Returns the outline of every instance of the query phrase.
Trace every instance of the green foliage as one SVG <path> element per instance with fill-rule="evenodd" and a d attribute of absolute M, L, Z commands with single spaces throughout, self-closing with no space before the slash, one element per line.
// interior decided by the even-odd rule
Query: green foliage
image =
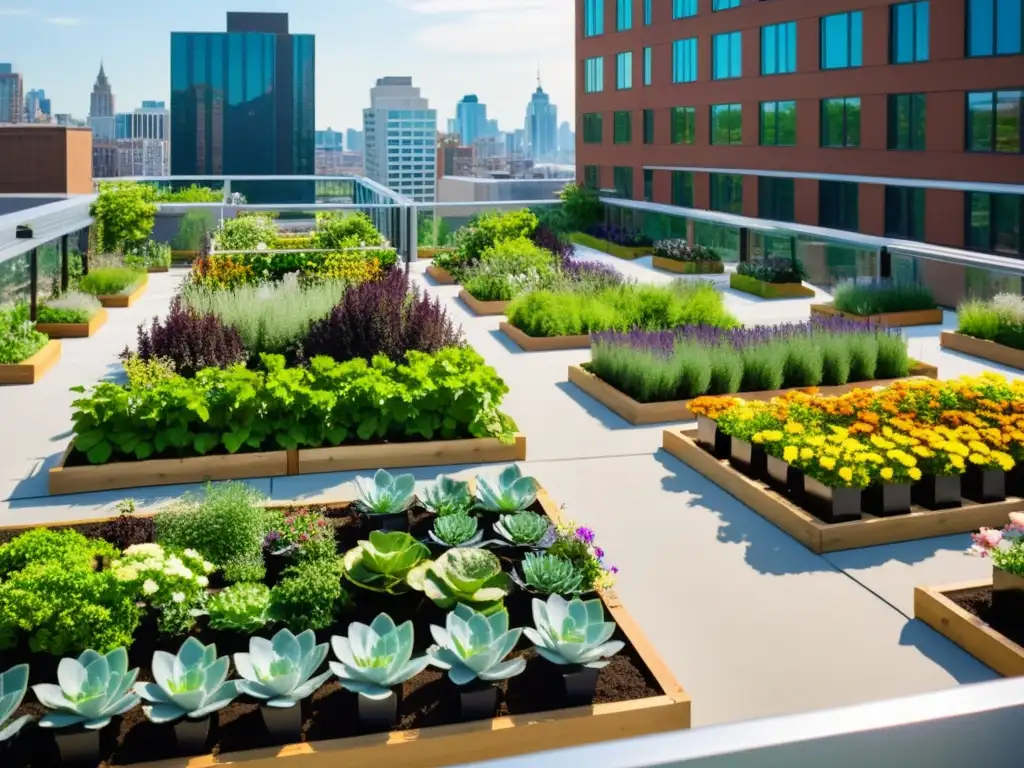
<path fill-rule="evenodd" d="M 833 303 L 836 310 L 863 316 L 887 313 L 934 309 L 936 305 L 932 291 L 924 284 L 894 282 L 886 280 L 868 283 L 860 283 L 852 281 L 841 284 L 836 290 L 833 297 Z"/>
<path fill-rule="evenodd" d="M 1018 295 L 1005 293 L 996 295 L 991 301 L 973 300 L 958 306 L 958 331 L 963 334 L 1019 349 L 1024 349 L 1024 298 Z"/>
<path fill-rule="evenodd" d="M 466 515 L 456 514 L 438 517 L 434 520 L 432 534 L 439 540 L 450 547 L 462 546 L 474 539 L 478 542 L 481 537 L 477 537 L 478 529 L 477 518 Z"/>
<path fill-rule="evenodd" d="M 130 294 L 145 277 L 145 272 L 137 267 L 123 266 L 125 267 L 103 267 L 92 270 L 80 279 L 78 289 L 83 292 L 95 296 L 109 296 L 121 294 Z"/>
<path fill-rule="evenodd" d="M 172 378 L 175 374 L 173 362 L 157 358 L 143 359 L 136 354 L 122 360 L 122 364 L 131 386 L 144 389 Z"/>
<path fill-rule="evenodd" d="M 171 247 L 169 243 L 159 243 L 149 240 L 139 244 L 131 245 L 126 248 L 124 256 L 124 265 L 138 267 L 142 269 L 157 268 L 166 268 L 170 266 L 172 258 Z"/>
<path fill-rule="evenodd" d="M 232 585 L 213 595 L 207 601 L 206 610 L 211 628 L 252 634 L 271 622 L 270 612 L 271 590 L 263 584 L 251 583 L 240 583 Z"/>
<path fill-rule="evenodd" d="M 552 253 L 537 246 L 526 237 L 501 241 L 484 251 L 478 263 L 465 269 L 461 282 L 465 289 L 477 299 L 484 301 L 507 301 L 524 292 L 551 286 L 556 278 L 556 259 Z"/>
<path fill-rule="evenodd" d="M 28 307 L 24 304 L 5 309 L 0 309 L 0 364 L 17 364 L 23 362 L 42 349 L 49 340 L 47 336 L 35 330 L 34 324 L 30 323 Z"/>
<path fill-rule="evenodd" d="M 156 202 L 167 203 L 222 203 L 224 199 L 224 194 L 222 190 L 217 190 L 192 184 L 188 187 L 175 190 L 169 189 L 159 189 L 155 191 L 154 198 Z"/>
<path fill-rule="evenodd" d="M 286 368 L 280 356 L 263 356 L 266 371 L 208 368 L 189 380 L 177 375 L 145 385 L 102 382 L 72 404 L 76 447 L 93 465 L 122 460 L 142 460 L 152 456 L 185 457 L 211 453 L 320 447 L 363 442 L 453 439 L 468 437 L 496 437 L 510 443 L 516 430 L 513 421 L 497 409 L 508 388 L 496 372 L 471 348 L 453 347 L 431 354 L 409 351 L 405 365 L 381 356 L 338 363 L 327 357 L 314 358 L 308 368 Z"/>
<path fill-rule="evenodd" d="M 590 227 L 600 222 L 603 217 L 603 207 L 596 192 L 586 187 L 574 183 L 568 185 L 561 191 L 560 195 L 566 231 L 585 231 Z"/>
<path fill-rule="evenodd" d="M 265 508 L 260 504 L 261 496 L 255 489 L 243 483 L 229 482 L 216 485 L 208 484 L 201 497 L 187 496 L 159 513 L 155 519 L 155 541 L 165 547 L 196 550 L 222 570 L 226 580 L 232 582 L 261 580 L 265 574 L 262 551 L 265 537 L 280 521 L 280 513 Z"/>
<path fill-rule="evenodd" d="M 447 220 L 437 215 L 429 217 L 421 215 L 417 226 L 418 245 L 422 247 L 444 247 L 450 245 L 452 241 L 452 232 L 451 227 Z"/>
<path fill-rule="evenodd" d="M 570 560 L 548 553 L 527 553 L 522 564 L 522 580 L 532 589 L 544 595 L 556 594 L 563 595 L 572 595 L 580 593 L 583 587 L 583 575 Z"/>
<path fill-rule="evenodd" d="M 274 249 L 278 235 L 278 230 L 272 218 L 261 215 L 249 215 L 224 220 L 219 231 L 215 235 L 216 250 L 228 251 L 237 250 L 253 250 L 258 248 L 261 244 L 268 249 Z"/>
<path fill-rule="evenodd" d="M 155 194 L 154 189 L 147 185 L 128 182 L 108 182 L 100 185 L 99 194 L 89 210 L 96 222 L 97 245 L 102 252 L 111 253 L 121 252 L 134 245 L 141 244 L 152 235 L 157 207 L 154 202 Z"/>
<path fill-rule="evenodd" d="M 468 225 L 457 232 L 455 238 L 458 249 L 457 262 L 466 265 L 472 264 L 479 260 L 486 251 L 502 241 L 530 237 L 538 226 L 537 217 L 527 209 L 506 213 L 489 213 L 478 216 Z"/>
<path fill-rule="evenodd" d="M 0 577 L 8 576 L 13 572 L 23 569 L 31 565 L 53 561 L 62 561 L 70 568 L 93 568 L 99 560 L 113 558 L 118 554 L 116 549 L 101 539 L 88 539 L 78 532 L 71 530 L 53 530 L 45 528 L 36 528 L 21 534 L 7 543 L 0 546 Z"/>
<path fill-rule="evenodd" d="M 58 324 L 76 324 L 87 323 L 102 307 L 101 303 L 92 295 L 76 291 L 71 291 L 56 298 L 48 300 L 38 307 L 37 323 Z"/>
<path fill-rule="evenodd" d="M 508 321 L 531 337 L 546 337 L 583 334 L 611 330 L 627 331 L 636 328 L 644 330 L 670 329 L 683 325 L 707 325 L 724 328 L 737 327 L 738 321 L 725 310 L 721 294 L 709 283 L 676 281 L 668 285 L 637 284 L 633 283 L 591 291 L 576 291 L 566 288 L 551 291 L 543 290 L 521 295 L 512 300 L 507 312 Z"/>
<path fill-rule="evenodd" d="M 333 624 L 340 613 L 351 608 L 352 600 L 340 582 L 344 568 L 340 559 L 336 559 L 332 562 L 318 561 L 305 562 L 284 570 L 281 581 L 271 589 L 271 616 L 293 632 L 323 629 Z"/>
<path fill-rule="evenodd" d="M 356 213 L 337 213 L 320 215 L 317 219 L 317 228 L 313 235 L 314 248 L 337 250 L 353 247 L 384 245 L 383 237 L 366 214 L 358 212 Z"/>

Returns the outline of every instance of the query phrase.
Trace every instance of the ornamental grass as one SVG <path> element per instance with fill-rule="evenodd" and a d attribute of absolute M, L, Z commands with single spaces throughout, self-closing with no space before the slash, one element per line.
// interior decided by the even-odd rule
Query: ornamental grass
<path fill-rule="evenodd" d="M 898 282 L 887 280 L 879 280 L 870 282 L 860 282 L 850 281 L 840 284 L 833 295 L 833 305 L 836 310 L 862 316 L 899 312 L 935 309 L 937 305 L 930 289 L 923 284 Z"/>
<path fill-rule="evenodd" d="M 1024 297 L 1014 294 L 1002 293 L 987 301 L 975 300 L 966 302 L 958 307 L 958 331 L 963 334 L 1018 349 L 1024 349 Z"/>

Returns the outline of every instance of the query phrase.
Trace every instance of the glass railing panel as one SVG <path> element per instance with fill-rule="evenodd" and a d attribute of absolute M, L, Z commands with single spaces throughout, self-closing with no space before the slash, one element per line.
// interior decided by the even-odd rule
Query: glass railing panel
<path fill-rule="evenodd" d="M 749 237 L 749 259 L 754 260 L 772 257 L 789 259 L 793 258 L 795 251 L 795 238 L 790 236 L 772 235 L 750 230 Z"/>
<path fill-rule="evenodd" d="M 877 257 L 878 249 L 873 247 L 858 247 L 800 235 L 796 240 L 797 257 L 801 260 L 808 275 L 808 281 L 818 287 L 828 290 L 844 280 L 866 280 L 877 278 Z"/>
<path fill-rule="evenodd" d="M 693 243 L 715 249 L 725 263 L 735 263 L 739 261 L 740 251 L 740 241 L 739 228 L 706 221 L 693 220 Z"/>
<path fill-rule="evenodd" d="M 170 244 L 174 258 L 187 260 L 193 258 L 201 248 L 207 234 L 215 231 L 220 224 L 221 206 L 210 206 L 181 212 L 157 211 L 152 239 L 157 242 Z"/>
<path fill-rule="evenodd" d="M 0 306 L 7 306 L 23 302 L 27 303 L 31 300 L 30 279 L 30 254 L 26 253 L 0 262 Z"/>
<path fill-rule="evenodd" d="M 37 296 L 39 300 L 57 296 L 60 292 L 61 264 L 60 240 L 52 240 L 37 247 Z"/>

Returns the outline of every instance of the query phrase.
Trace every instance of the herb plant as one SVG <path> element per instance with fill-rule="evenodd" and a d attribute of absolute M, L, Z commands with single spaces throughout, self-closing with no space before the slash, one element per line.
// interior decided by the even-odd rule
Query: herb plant
<path fill-rule="evenodd" d="M 342 611 L 350 607 L 351 600 L 341 583 L 342 565 L 340 560 L 334 562 L 318 561 L 307 561 L 284 570 L 281 580 L 271 589 L 271 616 L 293 632 L 322 629 L 331 625 Z"/>
<path fill-rule="evenodd" d="M 987 301 L 974 300 L 963 303 L 957 307 L 958 331 L 966 335 L 1019 349 L 1024 349 L 1024 298 L 1015 294 L 1001 293 Z"/>
<path fill-rule="evenodd" d="M 571 562 L 583 576 L 582 591 L 612 587 L 619 568 L 605 564 L 605 551 L 595 543 L 595 535 L 592 529 L 578 525 L 572 521 L 565 521 L 556 525 L 556 538 L 546 552 L 550 555 L 558 556 Z"/>
<path fill-rule="evenodd" d="M 457 514 L 439 517 L 434 520 L 433 527 L 429 534 L 430 538 L 438 544 L 451 547 L 474 547 L 482 540 L 483 531 L 478 530 L 477 518 L 466 515 Z"/>
<path fill-rule="evenodd" d="M 339 679 L 343 688 L 371 699 L 384 699 L 392 694 L 392 688 L 403 683 L 423 671 L 431 660 L 426 656 L 412 658 L 414 634 L 412 622 L 407 621 L 397 626 L 387 614 L 381 613 L 368 626 L 357 622 L 350 623 L 347 637 L 332 636 L 330 645 L 339 661 L 330 661 L 330 668 Z"/>
<path fill-rule="evenodd" d="M 181 551 L 167 550 L 158 544 L 144 543 L 127 548 L 120 559 L 113 560 L 110 565 L 117 579 L 139 586 L 139 598 L 159 613 L 158 628 L 163 634 L 178 635 L 188 632 L 195 622 L 192 611 L 200 609 L 209 582 L 208 575 L 215 567 L 192 548 Z"/>
<path fill-rule="evenodd" d="M 42 349 L 49 340 L 47 336 L 37 331 L 29 319 L 29 311 L 26 305 L 21 304 L 7 309 L 0 309 L 0 364 L 16 364 L 21 363 L 31 357 Z"/>
<path fill-rule="evenodd" d="M 128 655 L 124 647 L 119 647 L 104 655 L 88 649 L 77 658 L 63 658 L 58 666 L 57 674 L 59 684 L 36 684 L 32 690 L 40 702 L 49 710 L 39 722 L 40 727 L 61 729 L 79 725 L 89 730 L 98 730 L 109 724 L 112 718 L 125 713 L 139 704 L 139 696 L 131 691 L 138 674 L 138 669 L 128 670 Z"/>
<path fill-rule="evenodd" d="M 97 243 L 104 253 L 114 253 L 145 241 L 152 235 L 157 207 L 154 203 L 154 189 L 146 185 L 129 182 L 107 182 L 100 185 L 99 194 L 89 209 L 96 222 Z"/>
<path fill-rule="evenodd" d="M 125 265 L 137 267 L 144 269 L 155 268 L 169 268 L 172 260 L 172 250 L 170 244 L 155 242 L 149 239 L 143 243 L 129 246 L 125 249 L 124 260 Z"/>
<path fill-rule="evenodd" d="M 205 645 L 193 637 L 188 637 L 174 656 L 160 649 L 154 652 L 151 665 L 154 682 L 135 683 L 134 688 L 137 695 L 151 703 L 143 706 L 146 717 L 153 723 L 170 723 L 185 717 L 198 720 L 227 706 L 239 695 L 238 682 L 228 680 L 229 657 L 217 657 L 216 645 Z"/>
<path fill-rule="evenodd" d="M 95 296 L 77 291 L 70 291 L 57 298 L 47 300 L 38 308 L 37 322 L 48 324 L 85 324 L 103 307 Z"/>
<path fill-rule="evenodd" d="M 359 212 L 354 213 L 336 212 L 318 215 L 316 228 L 312 237 L 314 247 L 321 249 L 340 249 L 345 247 L 374 246 L 383 245 L 383 237 L 366 214 Z"/>
<path fill-rule="evenodd" d="M 254 698 L 266 701 L 267 707 L 290 708 L 319 689 L 333 673 L 329 670 L 314 676 L 326 658 L 328 650 L 327 643 L 317 644 L 313 630 L 307 630 L 296 635 L 285 628 L 277 632 L 271 640 L 258 637 L 249 638 L 249 653 L 235 653 L 234 658 L 235 666 L 242 679 L 238 685 L 243 692 Z"/>
<path fill-rule="evenodd" d="M 552 253 L 539 247 L 526 238 L 501 241 L 483 252 L 478 263 L 465 270 L 460 283 L 474 297 L 483 301 L 508 301 L 519 293 L 553 285 L 556 275 L 556 259 Z"/>
<path fill-rule="evenodd" d="M 211 628 L 250 634 L 272 622 L 270 610 L 271 595 L 269 588 L 263 584 L 253 583 L 239 583 L 231 585 L 209 597 L 206 602 L 206 610 Z"/>
<path fill-rule="evenodd" d="M 465 685 L 475 680 L 492 681 L 504 680 L 522 673 L 525 669 L 526 661 L 521 657 L 505 660 L 517 643 L 522 633 L 521 629 L 509 629 L 509 614 L 503 610 L 486 617 L 459 603 L 447 616 L 445 627 L 431 626 L 431 633 L 436 643 L 426 650 L 432 666 L 448 671 L 448 677 L 456 685 Z"/>
<path fill-rule="evenodd" d="M 423 593 L 441 608 L 450 609 L 457 603 L 464 603 L 487 616 L 502 609 L 504 597 L 511 591 L 511 579 L 502 570 L 500 560 L 492 553 L 484 549 L 470 548 L 447 549 L 437 560 L 422 562 L 408 573 L 407 580 L 412 588 Z"/>

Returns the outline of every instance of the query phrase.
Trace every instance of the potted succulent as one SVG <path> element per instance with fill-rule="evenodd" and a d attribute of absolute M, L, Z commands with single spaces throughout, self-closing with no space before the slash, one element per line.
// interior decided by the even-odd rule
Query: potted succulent
<path fill-rule="evenodd" d="M 504 598 L 512 589 L 511 578 L 502 570 L 501 561 L 492 552 L 478 548 L 457 548 L 448 550 L 435 560 L 425 560 L 408 572 L 407 583 L 415 590 L 422 592 L 442 609 L 452 609 L 456 603 L 464 603 L 486 616 L 503 609 Z"/>
<path fill-rule="evenodd" d="M 474 501 L 469 482 L 456 480 L 447 476 L 441 476 L 434 482 L 424 487 L 420 500 L 424 507 L 433 514 L 439 516 L 444 516 L 456 514 L 469 514 L 473 507 Z"/>
<path fill-rule="evenodd" d="M 432 528 L 428 533 L 430 544 L 438 555 L 446 549 L 454 547 L 474 547 L 480 543 L 483 537 L 483 531 L 479 529 L 477 518 L 464 514 L 452 514 L 435 518 Z"/>
<path fill-rule="evenodd" d="M 360 725 L 367 731 L 389 730 L 397 720 L 397 696 L 394 688 L 423 671 L 431 660 L 426 656 L 412 658 L 414 634 L 412 622 L 407 621 L 397 627 L 389 615 L 382 613 L 377 616 L 369 626 L 356 622 L 349 624 L 348 637 L 332 636 L 331 646 L 338 660 L 329 662 L 330 669 L 339 679 L 343 688 L 357 694 Z"/>
<path fill-rule="evenodd" d="M 476 482 L 476 506 L 490 515 L 492 519 L 488 521 L 493 524 L 498 515 L 514 513 L 525 510 L 536 501 L 537 484 L 534 478 L 523 476 L 518 466 L 514 464 L 504 470 L 495 481 L 478 475 Z"/>
<path fill-rule="evenodd" d="M 128 654 L 124 647 L 119 647 L 104 655 L 90 649 L 75 658 L 62 658 L 57 669 L 58 684 L 37 684 L 31 687 L 38 700 L 49 710 L 39 721 L 40 727 L 54 729 L 57 745 L 63 762 L 99 763 L 100 731 L 110 723 L 113 717 L 121 715 L 138 705 L 140 697 L 131 690 L 138 675 L 138 669 L 128 670 Z"/>
<path fill-rule="evenodd" d="M 32 715 L 24 715 L 12 720 L 13 714 L 20 705 L 28 688 L 29 673 L 30 669 L 28 664 L 18 664 L 0 674 L 0 757 L 4 754 L 5 749 L 26 724 L 32 720 Z"/>
<path fill-rule="evenodd" d="M 205 645 L 193 637 L 188 637 L 175 655 L 159 650 L 154 652 L 151 667 L 154 682 L 135 683 L 134 690 L 139 696 L 150 703 L 142 706 L 147 719 L 156 724 L 172 724 L 179 750 L 183 755 L 201 754 L 209 737 L 210 715 L 231 703 L 238 695 L 237 682 L 227 680 L 229 669 L 229 657 L 217 657 L 215 644 Z"/>
<path fill-rule="evenodd" d="M 407 511 L 414 499 L 415 479 L 412 474 L 393 476 L 385 470 L 378 469 L 371 481 L 362 477 L 356 477 L 357 505 L 369 518 L 372 528 L 390 531 L 407 530 L 409 524 Z"/>
<path fill-rule="evenodd" d="M 615 622 L 605 622 L 604 608 L 600 598 L 584 601 L 578 598 L 567 601 L 561 596 L 553 594 L 545 601 L 535 598 L 532 602 L 534 626 L 525 628 L 524 633 L 535 646 L 538 654 L 551 663 L 563 668 L 562 676 L 567 705 L 576 706 L 592 703 L 600 669 L 609 663 L 608 659 L 624 647 L 624 642 L 611 639 L 616 627 Z"/>
<path fill-rule="evenodd" d="M 251 636 L 248 653 L 236 653 L 234 657 L 235 667 L 242 679 L 238 684 L 240 690 L 252 697 L 261 700 L 261 713 L 268 732 L 282 743 L 298 742 L 302 726 L 301 709 L 297 704 L 320 688 L 332 674 L 330 669 L 313 677 L 326 658 L 328 650 L 326 643 L 317 644 L 313 630 L 307 629 L 296 636 L 289 629 L 280 629 L 271 640 Z"/>
<path fill-rule="evenodd" d="M 525 511 L 517 513 L 501 515 L 492 528 L 501 538 L 494 543 L 513 548 L 514 554 L 525 555 L 528 551 L 547 548 L 555 540 L 555 530 L 547 518 L 532 511 Z"/>
<path fill-rule="evenodd" d="M 503 610 L 485 616 L 462 604 L 458 604 L 447 616 L 444 628 L 432 624 L 431 631 L 435 643 L 426 650 L 431 665 L 448 672 L 448 679 L 459 688 L 461 712 L 464 721 L 493 717 L 497 706 L 497 688 L 494 683 L 522 673 L 527 662 L 522 657 L 505 660 L 517 643 L 522 633 L 521 629 L 509 629 L 509 614 Z"/>
<path fill-rule="evenodd" d="M 512 580 L 524 590 L 535 594 L 573 596 L 585 591 L 585 581 L 583 572 L 570 560 L 561 556 L 544 553 L 527 553 L 520 566 L 522 573 L 512 572 Z"/>
<path fill-rule="evenodd" d="M 367 541 L 359 541 L 356 547 L 346 552 L 343 558 L 343 575 L 350 582 L 364 589 L 395 595 L 410 591 L 406 578 L 411 570 L 421 564 L 430 554 L 427 547 L 407 533 L 399 531 L 388 532 L 372 531 Z"/>

